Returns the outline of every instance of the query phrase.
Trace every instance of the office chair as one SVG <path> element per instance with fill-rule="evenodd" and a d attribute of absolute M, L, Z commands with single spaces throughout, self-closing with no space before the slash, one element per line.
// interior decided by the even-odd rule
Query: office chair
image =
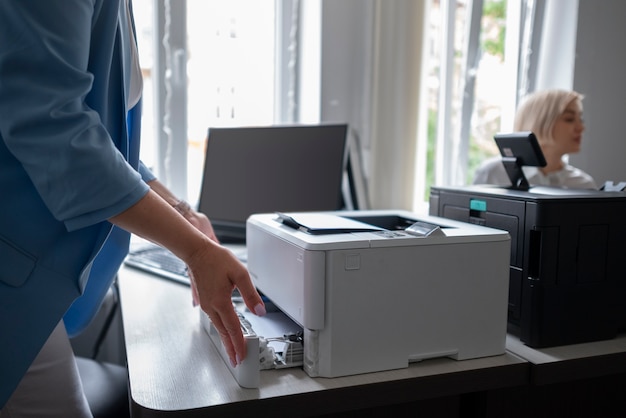
<path fill-rule="evenodd" d="M 100 349 L 118 310 L 119 302 L 117 287 L 117 281 L 115 281 L 108 292 L 102 305 L 92 323 L 78 336 L 74 338 L 77 366 L 89 406 L 94 418 L 130 418 L 128 382 L 128 373 L 126 367 L 106 361 L 98 360 Z"/>
<path fill-rule="evenodd" d="M 76 360 L 83 387 L 89 406 L 94 418 L 130 418 L 129 404 L 128 381 L 127 370 L 122 366 L 110 363 L 103 362 L 88 358 L 76 356 Z"/>

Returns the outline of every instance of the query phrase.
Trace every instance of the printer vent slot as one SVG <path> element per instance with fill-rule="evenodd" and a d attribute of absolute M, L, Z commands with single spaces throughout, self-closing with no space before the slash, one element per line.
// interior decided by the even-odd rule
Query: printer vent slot
<path fill-rule="evenodd" d="M 529 248 L 528 261 L 529 265 L 528 268 L 528 279 L 540 280 L 541 248 L 541 231 L 534 230 L 530 230 Z"/>
<path fill-rule="evenodd" d="M 559 227 L 544 227 L 535 229 L 529 230 L 528 274 L 528 278 L 532 280 L 541 280 L 542 284 L 557 283 L 557 277 L 559 258 Z"/>

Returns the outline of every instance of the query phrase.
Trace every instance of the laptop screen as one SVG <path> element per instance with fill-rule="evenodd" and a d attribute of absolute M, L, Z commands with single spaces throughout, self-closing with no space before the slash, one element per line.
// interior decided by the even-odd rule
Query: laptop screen
<path fill-rule="evenodd" d="M 329 125 L 299 125 L 225 128 L 209 128 L 203 176 L 198 209 L 209 217 L 219 239 L 224 242 L 245 242 L 246 219 L 252 214 L 258 213 L 338 210 L 343 208 L 342 183 L 345 163 L 347 124 Z"/>

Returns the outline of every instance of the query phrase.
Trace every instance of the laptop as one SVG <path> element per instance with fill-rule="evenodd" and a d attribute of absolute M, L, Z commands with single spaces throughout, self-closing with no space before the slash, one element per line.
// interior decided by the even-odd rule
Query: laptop
<path fill-rule="evenodd" d="M 207 215 L 220 242 L 232 251 L 245 264 L 247 257 L 245 245 L 246 221 L 249 216 L 255 213 L 319 211 L 342 210 L 345 206 L 343 182 L 347 163 L 347 124 L 322 124 L 318 125 L 294 125 L 212 128 L 208 129 L 205 159 L 198 206 L 198 210 Z M 184 263 L 167 250 L 149 242 L 133 244 L 124 264 L 183 283 L 189 283 Z"/>

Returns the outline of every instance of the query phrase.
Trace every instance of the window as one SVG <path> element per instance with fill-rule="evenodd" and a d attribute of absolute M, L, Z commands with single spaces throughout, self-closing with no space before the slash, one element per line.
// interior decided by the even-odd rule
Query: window
<path fill-rule="evenodd" d="M 208 126 L 259 125 L 286 122 L 346 121 L 361 144 L 365 181 L 370 187 L 389 188 L 389 170 L 393 170 L 393 159 L 374 174 L 370 173 L 375 130 L 371 122 L 383 107 L 372 103 L 375 99 L 374 88 L 381 85 L 374 67 L 376 56 L 372 54 L 378 36 L 386 37 L 385 57 L 397 64 L 390 73 L 392 78 L 402 72 L 403 59 L 412 51 L 410 42 L 399 40 L 403 48 L 394 48 L 394 22 L 377 32 L 381 11 L 392 11 L 384 17 L 402 20 L 403 2 L 384 2 L 373 0 L 283 0 L 269 1 L 247 0 L 133 0 L 145 79 L 142 159 L 177 193 L 194 202 L 197 197 L 204 154 L 204 140 Z M 397 165 L 402 172 L 393 173 L 394 180 L 414 176 L 420 181 L 404 182 L 403 188 L 414 188 L 413 207 L 397 207 L 401 209 L 415 209 L 428 199 L 430 185 L 460 185 L 469 183 L 478 164 L 496 152 L 493 136 L 498 131 L 512 129 L 513 112 L 519 96 L 534 89 L 536 76 L 541 25 L 532 25 L 542 17 L 543 3 L 531 0 L 429 0 L 427 11 L 416 14 L 427 14 L 429 27 L 426 45 L 430 63 L 426 86 L 428 114 L 428 146 L 417 149 L 415 168 Z M 401 190 L 383 194 L 378 205 L 388 207 L 389 201 L 410 191 Z M 388 139 L 377 147 L 400 147 L 407 144 L 389 143 Z M 384 80 L 382 85 L 395 87 L 404 81 Z M 392 111 L 377 121 L 387 118 L 394 118 Z M 383 120 L 392 127 L 394 120 Z"/>
<path fill-rule="evenodd" d="M 158 176 L 178 193 L 193 201 L 197 200 L 201 178 L 207 128 L 240 125 L 266 125 L 274 122 L 275 32 L 275 7 L 273 2 L 249 0 L 174 0 L 133 0 L 144 78 L 144 107 L 142 127 L 142 160 L 153 169 Z M 172 168 L 186 167 L 183 173 Z"/>
<path fill-rule="evenodd" d="M 515 92 L 505 58 L 506 19 L 507 15 L 507 0 L 461 1 L 433 0 L 431 19 L 430 61 L 429 84 L 429 137 L 426 199 L 429 193 L 428 186 L 435 184 L 460 185 L 470 183 L 476 168 L 485 159 L 498 153 L 493 138 L 494 134 L 504 129 L 502 120 L 511 117 L 512 107 L 506 105 Z"/>

